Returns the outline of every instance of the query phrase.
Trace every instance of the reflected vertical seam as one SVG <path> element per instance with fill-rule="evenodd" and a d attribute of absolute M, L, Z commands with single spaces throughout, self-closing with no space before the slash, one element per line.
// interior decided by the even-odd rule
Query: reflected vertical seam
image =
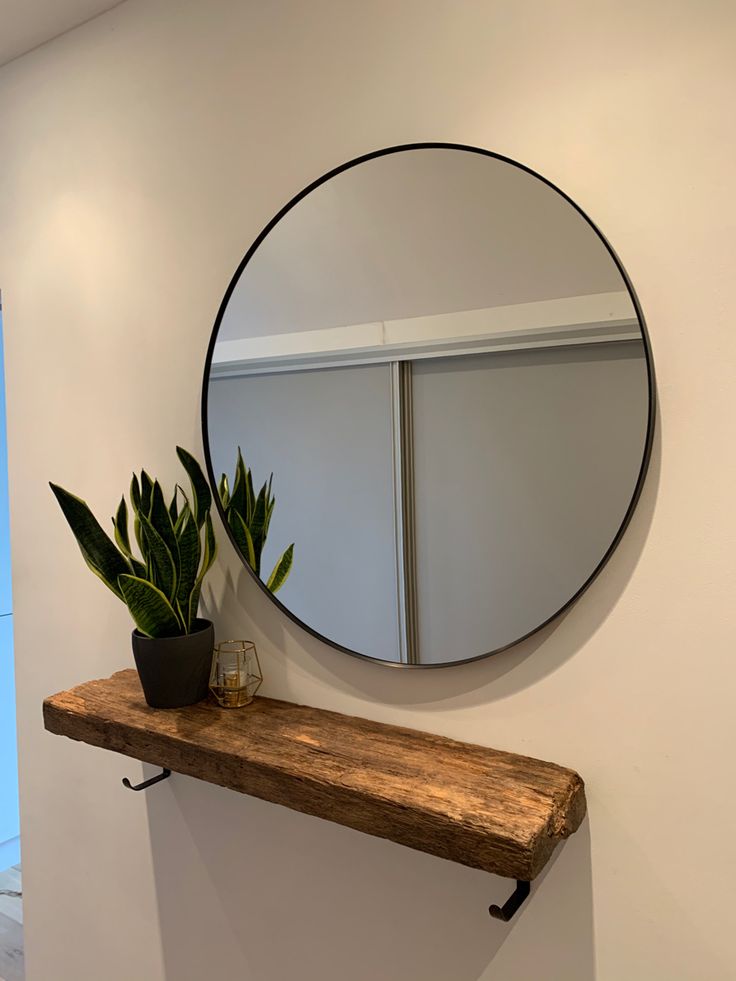
<path fill-rule="evenodd" d="M 412 393 L 412 365 L 409 360 L 391 363 L 394 499 L 395 542 L 398 596 L 399 645 L 401 662 L 411 664 L 419 664 L 415 514 L 413 398 Z"/>

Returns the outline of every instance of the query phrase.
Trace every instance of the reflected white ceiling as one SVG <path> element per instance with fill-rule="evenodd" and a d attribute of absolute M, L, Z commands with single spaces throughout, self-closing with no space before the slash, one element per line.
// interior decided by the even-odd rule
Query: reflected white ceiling
<path fill-rule="evenodd" d="M 76 27 L 95 16 L 118 5 L 122 0 L 0 0 L 0 66 L 30 51 L 39 45 Z"/>
<path fill-rule="evenodd" d="M 281 219 L 254 254 L 232 294 L 217 337 L 221 341 L 416 318 L 622 291 L 626 289 L 615 263 L 596 234 L 570 203 L 539 179 L 506 162 L 485 155 L 445 148 L 415 150 L 378 157 L 339 174 L 311 192 Z"/>

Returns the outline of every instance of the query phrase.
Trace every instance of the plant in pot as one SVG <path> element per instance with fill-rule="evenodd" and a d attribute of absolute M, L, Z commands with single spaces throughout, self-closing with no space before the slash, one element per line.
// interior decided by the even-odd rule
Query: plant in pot
<path fill-rule="evenodd" d="M 215 558 L 217 548 L 210 511 L 213 497 L 197 459 L 179 446 L 176 451 L 191 483 L 191 499 L 178 484 L 167 505 L 159 480 L 152 480 L 145 471 L 133 477 L 129 491 L 135 541 L 141 557 L 134 554 L 129 533 L 129 513 L 124 494 L 112 520 L 115 542 L 105 532 L 85 502 L 58 485 L 50 484 L 89 568 L 126 604 L 137 628 L 133 632 L 133 653 L 147 703 L 155 708 L 173 708 L 191 704 L 206 698 L 214 643 L 214 624 L 197 616 L 203 581 Z"/>
<path fill-rule="evenodd" d="M 225 520 L 231 531 L 234 540 L 243 557 L 257 577 L 261 578 L 261 559 L 276 501 L 272 493 L 273 473 L 260 489 L 259 494 L 255 494 L 251 468 L 246 468 L 240 447 L 238 447 L 235 475 L 231 490 L 227 475 L 223 473 L 217 489 Z M 294 542 L 284 550 L 277 560 L 269 577 L 265 582 L 266 588 L 272 593 L 277 592 L 284 584 L 292 569 L 294 552 Z"/>

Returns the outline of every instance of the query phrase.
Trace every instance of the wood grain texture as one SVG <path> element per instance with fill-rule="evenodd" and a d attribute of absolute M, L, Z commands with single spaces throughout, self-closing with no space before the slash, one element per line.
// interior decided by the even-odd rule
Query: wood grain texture
<path fill-rule="evenodd" d="M 153 710 L 145 704 L 135 670 L 127 670 L 53 696 L 44 701 L 44 719 L 47 730 L 316 816 L 456 862 L 507 877 L 531 880 L 543 869 L 558 842 L 577 830 L 586 808 L 583 781 L 574 771 L 546 762 L 420 732 L 281 701 L 258 697 L 248 708 L 228 710 L 209 702 L 174 710 Z"/>

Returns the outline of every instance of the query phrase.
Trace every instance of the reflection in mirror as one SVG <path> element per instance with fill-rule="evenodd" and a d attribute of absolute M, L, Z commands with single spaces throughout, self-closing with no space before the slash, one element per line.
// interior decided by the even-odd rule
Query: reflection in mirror
<path fill-rule="evenodd" d="M 438 665 L 472 659 L 506 647 L 539 628 L 568 604 L 589 582 L 621 534 L 643 479 L 652 426 L 649 353 L 631 294 L 615 259 L 590 222 L 559 192 L 524 168 L 480 151 L 454 147 L 420 146 L 379 153 L 338 171 L 293 204 L 256 245 L 237 274 L 218 318 L 206 386 L 206 445 L 213 478 L 232 471 L 239 446 L 254 474 L 274 476 L 275 505 L 258 572 L 266 582 L 293 541 L 293 564 L 277 595 L 287 612 L 324 639 L 351 652 L 398 664 Z M 243 535 L 232 534 L 249 566 Z"/>

